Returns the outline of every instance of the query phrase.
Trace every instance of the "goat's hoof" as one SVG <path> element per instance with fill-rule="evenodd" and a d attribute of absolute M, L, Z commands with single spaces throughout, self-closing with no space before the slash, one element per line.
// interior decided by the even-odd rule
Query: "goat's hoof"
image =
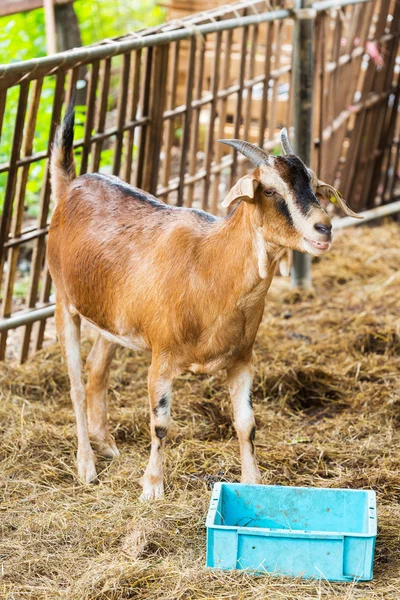
<path fill-rule="evenodd" d="M 78 475 L 81 481 L 87 484 L 96 483 L 98 482 L 97 474 L 95 464 L 95 460 L 93 452 L 89 454 L 82 456 L 78 453 L 78 457 L 77 461 L 78 465 Z"/>
<path fill-rule="evenodd" d="M 119 457 L 120 453 L 113 438 L 110 436 L 103 440 L 99 440 L 93 439 L 93 446 L 96 452 L 103 457 L 111 459 Z"/>
<path fill-rule="evenodd" d="M 162 482 L 158 484 L 154 484 L 143 482 L 143 490 L 141 495 L 139 498 L 140 501 L 143 502 L 160 499 L 164 497 L 164 487 Z"/>

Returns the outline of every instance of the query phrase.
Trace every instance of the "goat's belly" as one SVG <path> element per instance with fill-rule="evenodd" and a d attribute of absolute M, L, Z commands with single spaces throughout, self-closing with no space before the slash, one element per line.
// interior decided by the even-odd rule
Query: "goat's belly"
<path fill-rule="evenodd" d="M 134 350 L 139 351 L 146 350 L 150 349 L 148 345 L 142 336 L 137 335 L 133 332 L 126 336 L 118 335 L 110 332 L 101 328 L 87 318 L 81 316 L 82 320 L 88 325 L 110 342 L 115 343 Z"/>

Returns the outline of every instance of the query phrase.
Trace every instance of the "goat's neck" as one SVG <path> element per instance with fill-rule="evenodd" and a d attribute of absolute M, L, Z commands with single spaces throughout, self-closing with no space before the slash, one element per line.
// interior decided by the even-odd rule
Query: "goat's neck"
<path fill-rule="evenodd" d="M 287 249 L 266 241 L 263 232 L 261 215 L 257 207 L 245 202 L 241 202 L 233 213 L 213 226 L 210 232 L 203 241 L 203 256 L 207 261 L 207 255 L 215 257 L 211 268 L 213 272 L 213 278 L 219 286 L 228 288 L 232 297 L 239 298 L 248 294 L 259 285 L 267 292 L 273 276 L 277 262 Z"/>

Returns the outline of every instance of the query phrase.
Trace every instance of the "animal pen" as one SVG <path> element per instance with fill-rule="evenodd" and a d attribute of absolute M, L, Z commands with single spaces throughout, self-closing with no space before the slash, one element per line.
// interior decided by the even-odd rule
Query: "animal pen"
<path fill-rule="evenodd" d="M 314 290 L 293 289 L 285 277 L 274 277 L 254 347 L 253 404 L 257 428 L 255 446 L 263 484 L 376 491 L 379 523 L 373 581 L 342 584 L 243 573 L 211 571 L 205 568 L 206 516 L 213 483 L 239 481 L 240 467 L 236 437 L 233 429 L 225 373 L 181 375 L 174 381 L 172 424 L 166 454 L 166 497 L 154 503 L 139 503 L 139 480 L 147 462 L 149 431 L 147 392 L 149 353 L 117 348 L 109 384 L 110 428 L 122 455 L 110 462 L 97 456 L 98 485 L 81 485 L 76 476 L 76 442 L 67 372 L 53 328 L 54 298 L 46 262 L 46 240 L 52 203 L 47 160 L 56 129 L 76 85 L 79 89 L 75 141 L 78 170 L 113 174 L 154 193 L 168 203 L 203 208 L 223 216 L 220 204 L 230 186 L 249 168 L 245 160 L 215 140 L 240 137 L 279 154 L 278 130 L 285 125 L 299 152 L 310 152 L 311 166 L 324 180 L 338 187 L 352 208 L 371 218 L 399 211 L 400 99 L 399 27 L 400 3 L 393 0 L 363 2 L 322 0 L 310 6 L 272 6 L 266 2 L 240 2 L 167 23 L 158 27 L 49 57 L 0 67 L 0 119 L 3 135 L 0 147 L 0 189 L 5 189 L 0 231 L 2 316 L 0 380 L 0 479 L 2 517 L 0 598 L 37 600 L 206 599 L 271 600 L 399 600 L 400 432 L 399 426 L 400 310 L 400 226 L 396 219 L 338 231 L 332 249 L 312 262 Z M 301 111 L 310 113 L 309 97 L 298 97 L 299 75 L 312 76 L 312 117 L 296 123 Z M 299 72 L 296 37 L 300 32 L 313 41 L 313 50 Z M 309 131 L 309 150 L 301 145 L 295 126 Z M 334 219 L 337 228 L 347 227 L 348 218 Z M 91 343 L 82 341 L 82 356 L 86 359 Z M 33 202 L 37 217 L 25 210 Z"/>
<path fill-rule="evenodd" d="M 2 297 L 0 359 L 7 356 L 7 341 L 11 339 L 21 362 L 43 345 L 47 319 L 53 315 L 54 305 L 45 253 L 51 202 L 48 159 L 57 125 L 77 83 L 87 84 L 86 105 L 81 109 L 80 137 L 75 142 L 79 173 L 100 171 L 113 174 L 177 206 L 197 206 L 220 215 L 219 203 L 231 183 L 248 168 L 244 159 L 215 142 L 219 138 L 241 138 L 273 152 L 280 152 L 277 134 L 281 126 L 292 127 L 293 104 L 297 106 L 300 145 L 312 143 L 310 153 L 312 168 L 328 182 L 337 186 L 354 211 L 366 210 L 389 203 L 395 199 L 400 146 L 398 29 L 400 5 L 393 0 L 358 1 L 350 0 L 323 0 L 301 8 L 273 8 L 268 2 L 250 1 L 236 3 L 119 38 L 48 57 L 0 66 L 0 126 L 14 129 L 9 157 L 2 155 L 0 177 L 6 178 L 0 235 Z M 293 37 L 297 22 L 308 28 L 309 49 L 296 64 L 307 62 L 308 74 L 293 68 Z M 34 133 L 42 117 L 42 98 L 51 94 L 53 101 L 46 147 L 38 149 Z M 24 208 L 28 181 L 42 176 L 36 222 L 25 218 Z M 29 285 L 24 296 L 15 301 L 21 257 L 29 262 Z M 297 78 L 301 86 L 313 72 L 312 96 L 308 98 L 291 82 Z"/>

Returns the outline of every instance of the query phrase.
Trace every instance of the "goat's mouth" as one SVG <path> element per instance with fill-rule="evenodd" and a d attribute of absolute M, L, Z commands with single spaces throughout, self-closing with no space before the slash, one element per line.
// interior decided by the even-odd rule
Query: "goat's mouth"
<path fill-rule="evenodd" d="M 323 251 L 329 249 L 330 244 L 331 243 L 327 242 L 316 241 L 306 237 L 304 237 L 304 239 L 308 244 L 317 249 Z"/>

